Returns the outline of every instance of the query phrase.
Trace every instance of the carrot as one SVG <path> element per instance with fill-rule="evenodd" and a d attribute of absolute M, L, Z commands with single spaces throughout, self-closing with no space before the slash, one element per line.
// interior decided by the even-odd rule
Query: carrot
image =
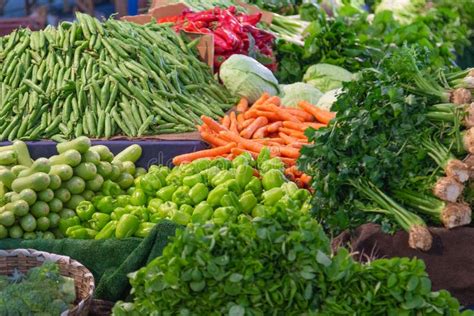
<path fill-rule="evenodd" d="M 308 186 L 309 185 L 311 181 L 311 177 L 308 175 L 303 173 L 300 178 L 300 179 L 304 185 Z"/>
<path fill-rule="evenodd" d="M 244 118 L 244 114 L 240 113 L 237 116 L 238 128 L 239 130 L 243 129 L 243 124 L 245 120 Z"/>
<path fill-rule="evenodd" d="M 260 110 L 276 113 L 280 119 L 281 120 L 286 121 L 290 121 L 298 123 L 302 122 L 297 118 L 297 117 L 291 114 L 284 109 L 279 107 L 272 104 L 265 104 L 259 107 Z"/>
<path fill-rule="evenodd" d="M 240 133 L 241 136 L 245 138 L 250 139 L 257 129 L 258 129 L 268 124 L 268 119 L 264 117 L 259 117 L 248 126 L 243 130 Z"/>
<path fill-rule="evenodd" d="M 262 104 L 266 102 L 270 97 L 270 95 L 266 92 L 264 92 L 259 99 L 257 99 L 254 103 L 252 107 L 255 106 L 259 106 L 257 105 Z"/>
<path fill-rule="evenodd" d="M 272 123 L 267 126 L 267 131 L 270 133 L 277 132 L 280 127 L 282 127 L 282 122 L 280 121 L 279 121 Z"/>
<path fill-rule="evenodd" d="M 212 157 L 229 153 L 230 152 L 232 148 L 236 147 L 237 145 L 236 143 L 232 142 L 233 143 L 229 143 L 226 145 L 222 146 L 211 149 L 203 150 L 191 153 L 189 153 L 177 156 L 173 158 L 173 163 L 174 165 L 178 165 L 184 162 L 193 161 L 200 158 Z"/>
<path fill-rule="evenodd" d="M 326 124 L 328 124 L 331 120 L 335 118 L 336 114 L 334 112 L 330 112 L 319 108 L 313 105 L 306 101 L 300 101 L 297 105 L 303 109 L 303 110 L 312 115 L 320 122 Z"/>
<path fill-rule="evenodd" d="M 282 127 L 278 129 L 280 130 L 279 131 L 284 133 L 292 137 L 298 138 L 301 139 L 307 139 L 307 138 L 304 134 L 304 132 L 298 130 Z"/>
<path fill-rule="evenodd" d="M 221 135 L 230 141 L 242 145 L 245 149 L 256 152 L 261 152 L 259 151 L 265 147 L 265 146 L 253 141 L 246 139 L 242 137 L 238 134 L 226 131 L 220 132 L 220 136 Z"/>
<path fill-rule="evenodd" d="M 225 128 L 229 128 L 230 124 L 230 119 L 228 115 L 226 115 L 222 118 L 221 123 Z"/>
<path fill-rule="evenodd" d="M 265 101 L 265 104 L 273 104 L 277 106 L 280 106 L 281 102 L 281 99 L 277 96 L 273 96 L 271 97 Z"/>
<path fill-rule="evenodd" d="M 236 118 L 236 114 L 235 112 L 231 112 L 230 117 L 230 127 L 229 129 L 234 132 L 238 133 L 238 123 Z"/>
<path fill-rule="evenodd" d="M 258 128 L 253 135 L 252 138 L 256 139 L 260 139 L 264 138 L 267 132 L 268 126 L 264 126 L 259 128 Z"/>
<path fill-rule="evenodd" d="M 227 128 L 215 121 L 211 118 L 207 116 L 203 115 L 202 114 L 201 119 L 202 121 L 213 131 L 218 133 L 222 131 L 228 130 Z"/>
<path fill-rule="evenodd" d="M 286 111 L 295 116 L 299 118 L 301 121 L 306 122 L 311 122 L 315 120 L 315 119 L 312 115 L 308 113 L 303 110 L 295 108 L 285 108 Z"/>
<path fill-rule="evenodd" d="M 255 120 L 255 118 L 252 118 L 245 120 L 242 125 L 242 129 L 244 129 L 254 122 Z"/>
<path fill-rule="evenodd" d="M 244 117 L 245 119 L 261 117 L 266 117 L 268 120 L 273 121 L 278 121 L 281 119 L 280 118 L 277 113 L 272 112 L 268 111 L 252 110 L 245 112 Z"/>
<path fill-rule="evenodd" d="M 285 144 L 290 144 L 295 143 L 299 140 L 286 134 L 282 132 L 279 133 L 280 138 L 282 138 L 285 142 Z"/>
<path fill-rule="evenodd" d="M 305 124 L 292 122 L 293 121 L 283 121 L 282 124 L 284 128 L 287 128 L 296 130 L 303 131 L 307 128 Z"/>
<path fill-rule="evenodd" d="M 203 131 L 201 134 L 202 139 L 214 146 L 223 146 L 227 144 L 228 142 L 222 139 L 217 136 L 207 132 Z"/>
<path fill-rule="evenodd" d="M 246 98 L 242 97 L 236 107 L 236 111 L 240 112 L 244 112 L 248 110 L 248 100 Z"/>
<path fill-rule="evenodd" d="M 309 127 L 313 127 L 311 128 L 318 129 L 324 127 L 328 126 L 326 125 L 328 124 L 318 123 L 306 123 L 304 124 L 308 126 Z"/>
<path fill-rule="evenodd" d="M 231 160 L 235 157 L 231 152 L 230 154 L 229 154 L 226 156 L 225 157 L 226 159 Z"/>
<path fill-rule="evenodd" d="M 272 143 L 283 145 L 286 144 L 283 139 L 279 138 L 262 138 L 260 139 L 253 139 L 253 141 L 263 144 Z"/>

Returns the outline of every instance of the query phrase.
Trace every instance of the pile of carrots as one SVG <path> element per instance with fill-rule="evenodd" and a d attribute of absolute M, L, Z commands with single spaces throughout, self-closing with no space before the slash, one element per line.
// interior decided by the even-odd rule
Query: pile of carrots
<path fill-rule="evenodd" d="M 252 156 L 257 157 L 260 151 L 265 147 L 269 148 L 272 157 L 280 157 L 287 167 L 285 173 L 289 178 L 302 186 L 307 186 L 311 178 L 297 170 L 296 165 L 301 147 L 309 143 L 304 131 L 310 127 L 316 129 L 326 126 L 335 117 L 335 113 L 323 110 L 305 101 L 298 102 L 299 108 L 289 108 L 281 104 L 281 98 L 264 93 L 251 107 L 243 97 L 237 105 L 236 110 L 225 116 L 218 122 L 206 116 L 201 117 L 203 124 L 198 129 L 203 139 L 215 148 L 177 156 L 172 160 L 175 165 L 187 163 L 199 158 L 206 158 L 225 157 L 231 159 L 244 152 L 249 152 Z"/>

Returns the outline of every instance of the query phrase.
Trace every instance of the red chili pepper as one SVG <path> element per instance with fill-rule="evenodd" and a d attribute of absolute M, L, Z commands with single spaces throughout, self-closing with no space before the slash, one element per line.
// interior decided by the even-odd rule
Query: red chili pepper
<path fill-rule="evenodd" d="M 220 28 L 216 30 L 213 33 L 219 36 L 228 44 L 234 48 L 238 47 L 241 41 L 241 39 L 234 33 L 232 31 L 225 28 Z"/>
<path fill-rule="evenodd" d="M 245 24 L 249 24 L 253 26 L 255 26 L 260 22 L 262 15 L 262 13 L 260 12 L 252 15 L 248 15 L 242 14 L 238 16 L 237 15 L 237 19 L 242 23 Z"/>
<path fill-rule="evenodd" d="M 232 46 L 225 41 L 222 37 L 215 33 L 214 34 L 214 44 L 216 53 L 221 53 L 227 51 L 232 50 Z"/>

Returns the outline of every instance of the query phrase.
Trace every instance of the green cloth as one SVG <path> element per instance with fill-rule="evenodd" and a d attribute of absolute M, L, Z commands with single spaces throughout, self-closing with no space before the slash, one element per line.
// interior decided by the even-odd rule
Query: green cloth
<path fill-rule="evenodd" d="M 170 236 L 174 236 L 177 225 L 169 221 L 164 221 L 157 224 L 147 237 L 143 239 L 139 238 L 130 238 L 119 240 L 115 239 L 97 240 L 79 240 L 69 239 L 47 240 L 38 239 L 34 240 L 10 239 L 0 240 L 0 249 L 29 248 L 52 253 L 68 256 L 78 261 L 89 269 L 94 275 L 96 287 L 95 298 L 110 301 L 124 300 L 128 295 L 130 290 L 130 286 L 127 274 L 135 271 L 139 269 L 161 254 L 168 241 Z"/>

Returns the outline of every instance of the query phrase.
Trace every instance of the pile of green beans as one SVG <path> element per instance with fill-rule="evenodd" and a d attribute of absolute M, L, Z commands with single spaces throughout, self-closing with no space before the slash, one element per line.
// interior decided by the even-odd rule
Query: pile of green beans
<path fill-rule="evenodd" d="M 56 28 L 49 26 L 44 30 L 33 32 L 27 29 L 19 29 L 0 40 L 0 140 L 24 140 L 51 139 L 59 141 L 84 135 L 94 138 L 109 138 L 115 135 L 124 135 L 131 137 L 192 131 L 199 122 L 202 114 L 216 118 L 224 114 L 236 101 L 213 77 L 209 67 L 198 59 L 195 48 L 196 41 L 188 41 L 173 31 L 169 26 L 153 23 L 141 25 L 109 19 L 102 23 L 90 16 L 78 13 L 76 22 L 63 22 Z"/>

